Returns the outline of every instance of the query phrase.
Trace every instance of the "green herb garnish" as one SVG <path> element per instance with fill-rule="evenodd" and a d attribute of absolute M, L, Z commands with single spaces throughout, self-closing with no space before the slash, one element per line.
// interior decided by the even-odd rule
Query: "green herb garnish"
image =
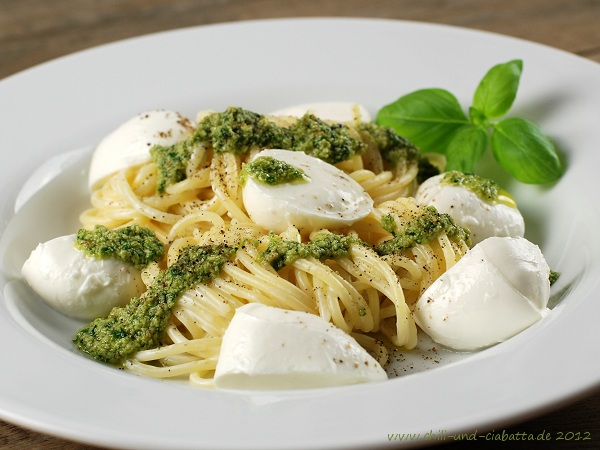
<path fill-rule="evenodd" d="M 524 183 L 537 184 L 551 183 L 559 179 L 563 171 L 560 160 L 551 139 L 542 132 L 538 125 L 526 119 L 514 117 L 504 118 L 514 103 L 523 67 L 522 60 L 514 60 L 492 67 L 480 82 L 474 93 L 472 105 L 467 116 L 455 96 L 446 90 L 437 88 L 419 90 L 408 94 L 385 106 L 377 113 L 376 123 L 388 126 L 418 146 L 421 151 L 445 154 L 447 161 L 446 170 L 457 170 L 468 173 L 475 173 L 475 166 L 489 146 L 497 162 L 516 179 Z"/>

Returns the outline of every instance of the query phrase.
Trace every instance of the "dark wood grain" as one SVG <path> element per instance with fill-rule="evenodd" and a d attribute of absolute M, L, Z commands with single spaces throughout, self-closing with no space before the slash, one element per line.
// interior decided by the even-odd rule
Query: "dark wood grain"
<path fill-rule="evenodd" d="M 170 29 L 221 22 L 268 18 L 330 16 L 390 18 L 441 23 L 501 33 L 549 45 L 600 62 L 600 0 L 325 0 L 175 0 L 0 0 L 0 79 L 32 66 L 72 52 L 130 37 Z M 600 393 L 590 393 L 575 403 L 533 419 L 506 428 L 507 433 L 576 432 L 589 432 L 593 440 L 582 442 L 547 443 L 543 448 L 600 448 Z M 45 435 L 0 421 L 0 448 L 16 450 L 90 450 L 96 448 Z M 498 448 L 534 448 L 529 445 L 513 443 Z M 455 443 L 444 446 L 450 448 L 464 445 Z"/>
<path fill-rule="evenodd" d="M 596 0 L 373 0 L 315 0 L 291 1 L 269 0 L 179 0 L 175 2 L 163 0 L 132 0 L 110 1 L 84 0 L 0 0 L 0 78 L 47 60 L 75 51 L 137 35 L 170 29 L 219 22 L 281 17 L 326 16 L 373 17 L 435 22 L 467 27 L 501 33 L 542 43 L 600 61 L 600 2 Z"/>

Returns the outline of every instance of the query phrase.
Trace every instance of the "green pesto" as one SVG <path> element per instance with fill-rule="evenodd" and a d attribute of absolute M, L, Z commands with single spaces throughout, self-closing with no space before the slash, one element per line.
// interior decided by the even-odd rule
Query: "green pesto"
<path fill-rule="evenodd" d="M 469 230 L 456 224 L 448 214 L 441 214 L 432 206 L 423 207 L 423 213 L 419 216 L 412 220 L 405 226 L 398 230 L 390 217 L 382 219 L 382 226 L 387 230 L 393 234 L 392 238 L 377 245 L 375 249 L 379 255 L 387 255 L 402 252 L 403 250 L 411 248 L 418 244 L 427 244 L 440 235 L 445 233 L 449 238 L 455 241 L 465 241 L 469 247 L 471 243 Z"/>
<path fill-rule="evenodd" d="M 380 223 L 383 229 L 389 233 L 392 234 L 396 234 L 396 224 L 394 219 L 392 215 L 386 214 L 381 217 Z"/>
<path fill-rule="evenodd" d="M 349 159 L 355 155 L 363 152 L 366 147 L 362 141 L 353 137 L 348 126 L 341 124 L 330 124 L 322 120 L 311 114 L 306 114 L 294 123 L 289 129 L 293 139 L 293 144 L 291 150 L 304 152 L 331 164 L 335 164 Z"/>
<path fill-rule="evenodd" d="M 391 215 L 383 215 L 381 222 L 382 227 L 392 234 L 392 238 L 373 247 L 376 252 L 380 255 L 394 254 L 413 247 L 418 244 L 427 244 L 444 232 L 453 241 L 465 241 L 469 247 L 471 243 L 469 230 L 454 223 L 453 219 L 448 214 L 441 214 L 432 206 L 423 207 L 423 213 L 411 221 L 401 230 L 397 230 L 395 222 Z M 331 233 L 319 233 L 309 242 L 305 243 L 285 240 L 273 234 L 270 235 L 270 240 L 266 250 L 260 254 L 260 259 L 266 261 L 277 270 L 293 263 L 297 260 L 312 257 L 322 260 L 329 259 L 334 259 L 347 256 L 352 245 L 370 246 L 359 238 Z"/>
<path fill-rule="evenodd" d="M 284 267 L 293 263 L 299 259 L 305 259 L 311 257 L 322 260 L 339 258 L 348 255 L 351 246 L 355 244 L 366 245 L 363 241 L 355 237 L 340 235 L 332 233 L 318 233 L 312 240 L 306 243 L 285 240 L 278 236 L 271 234 L 269 243 L 267 249 L 260 254 L 260 259 L 268 262 L 275 270 L 279 270 Z"/>
<path fill-rule="evenodd" d="M 358 131 L 364 141 L 373 143 L 380 151 L 385 161 L 393 167 L 404 163 L 416 161 L 419 167 L 417 178 L 419 184 L 431 177 L 439 174 L 439 169 L 430 163 L 428 159 L 422 155 L 416 146 L 406 139 L 398 135 L 392 128 L 380 125 L 370 122 L 366 122 L 358 124 Z"/>
<path fill-rule="evenodd" d="M 186 166 L 193 153 L 197 145 L 192 138 L 178 142 L 171 146 L 154 145 L 150 150 L 150 154 L 158 169 L 157 182 L 157 192 L 162 194 L 167 187 L 185 179 L 186 177 Z"/>
<path fill-rule="evenodd" d="M 236 250 L 226 246 L 189 246 L 184 249 L 175 263 L 165 270 L 159 273 L 146 292 L 139 297 L 134 298 L 124 307 L 113 309 L 107 318 L 98 318 L 78 331 L 72 340 L 77 348 L 98 361 L 115 364 L 123 361 L 139 351 L 158 346 L 164 331 L 168 324 L 172 309 L 180 295 L 197 284 L 207 282 L 219 275 L 224 264 Z"/>
<path fill-rule="evenodd" d="M 450 171 L 445 173 L 442 178 L 441 182 L 448 185 L 462 187 L 469 190 L 477 195 L 481 199 L 486 202 L 491 203 L 497 201 L 500 195 L 501 189 L 495 181 L 478 176 L 474 174 L 468 174 L 458 171 Z"/>
<path fill-rule="evenodd" d="M 417 183 L 421 184 L 429 178 L 434 176 L 439 175 L 440 171 L 436 166 L 431 163 L 427 157 L 420 155 L 418 162 L 418 166 Z"/>
<path fill-rule="evenodd" d="M 270 121 L 264 116 L 254 112 L 237 107 L 229 107 L 223 112 L 210 114 L 199 123 L 195 133 L 195 138 L 200 141 L 210 143 L 216 153 L 230 152 L 237 154 L 244 154 L 256 148 L 273 148 L 288 149 L 292 148 L 293 137 L 288 129 L 281 127 Z"/>
<path fill-rule="evenodd" d="M 310 114 L 303 116 L 288 128 L 279 126 L 265 116 L 237 107 L 230 107 L 223 112 L 210 114 L 200 121 L 193 134 L 184 140 L 169 147 L 156 146 L 151 149 L 151 155 L 158 169 L 157 193 L 162 194 L 168 186 L 184 179 L 186 166 L 195 148 L 202 143 L 209 143 L 216 153 L 230 152 L 239 155 L 247 153 L 252 150 L 269 148 L 301 151 L 334 165 L 364 151 L 365 145 L 360 139 L 353 137 L 349 128 L 341 124 L 330 124 Z"/>
<path fill-rule="evenodd" d="M 81 229 L 77 231 L 75 246 L 88 255 L 98 259 L 109 258 L 114 258 L 132 265 L 138 269 L 146 267 L 149 263 L 161 259 L 164 253 L 164 245 L 150 229 L 137 225 L 111 230 L 101 225 L 96 225 L 93 230 Z"/>
<path fill-rule="evenodd" d="M 259 156 L 251 162 L 247 164 L 243 164 L 239 180 L 240 184 L 244 185 L 249 176 L 259 183 L 270 185 L 276 185 L 288 183 L 295 183 L 307 182 L 308 178 L 305 173 L 284 161 L 279 160 L 269 156 Z"/>
<path fill-rule="evenodd" d="M 383 158 L 389 163 L 394 166 L 407 161 L 419 160 L 420 151 L 408 140 L 398 135 L 395 131 L 388 127 L 375 124 L 371 122 L 359 123 L 358 130 L 361 136 L 364 140 L 373 142 L 377 146 L 381 153 Z"/>

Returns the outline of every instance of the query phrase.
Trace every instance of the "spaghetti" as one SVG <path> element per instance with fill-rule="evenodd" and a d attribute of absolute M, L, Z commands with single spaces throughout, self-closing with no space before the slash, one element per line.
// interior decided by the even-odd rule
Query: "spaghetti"
<path fill-rule="evenodd" d="M 362 140 L 363 151 L 335 164 L 363 187 L 375 202 L 371 215 L 346 228 L 330 232 L 356 238 L 344 255 L 333 258 L 301 257 L 277 269 L 261 256 L 275 238 L 304 245 L 329 230 L 322 230 L 303 236 L 294 226 L 277 236 L 252 221 L 244 206 L 239 178 L 242 165 L 262 149 L 256 145 L 246 152 L 219 152 L 213 143 L 204 141 L 185 148 L 188 154 L 183 177 L 161 189 L 160 167 L 153 161 L 119 171 L 91 194 L 91 208 L 82 213 L 80 219 L 85 228 L 103 225 L 110 229 L 138 225 L 148 228 L 167 246 L 164 260 L 149 265 L 143 272 L 143 280 L 148 287 L 161 271 L 173 265 L 185 247 L 225 245 L 237 249 L 214 279 L 194 286 L 177 299 L 158 347 L 139 351 L 124 361 L 124 367 L 141 375 L 158 378 L 186 377 L 195 385 L 210 385 L 218 359 L 222 338 L 237 308 L 248 303 L 260 303 L 281 308 L 317 314 L 353 336 L 384 366 L 387 359 L 386 345 L 409 348 L 416 346 L 417 331 L 410 310 L 422 292 L 446 270 L 459 260 L 468 248 L 468 238 L 452 236 L 444 229 L 430 240 L 391 252 L 378 252 L 378 245 L 390 241 L 425 212 L 412 198 L 418 184 L 419 156 L 391 160 L 372 135 L 366 136 L 360 121 L 344 125 L 354 137 Z M 278 123 L 295 124 L 294 120 L 279 119 Z"/>

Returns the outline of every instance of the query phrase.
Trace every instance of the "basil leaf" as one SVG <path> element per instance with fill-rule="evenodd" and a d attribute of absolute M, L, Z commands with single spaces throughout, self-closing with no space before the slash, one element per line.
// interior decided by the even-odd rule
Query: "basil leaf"
<path fill-rule="evenodd" d="M 474 173 L 476 164 L 487 149 L 489 141 L 488 134 L 485 129 L 467 125 L 457 130 L 448 146 L 446 153 L 446 171 L 457 170 L 466 173 Z"/>
<path fill-rule="evenodd" d="M 551 140 L 543 134 L 538 125 L 525 119 L 517 118 L 508 118 L 496 123 L 492 136 L 492 151 L 497 161 L 516 179 L 524 183 L 543 184 L 555 181 L 562 175 L 562 167 L 557 153 Z"/>
<path fill-rule="evenodd" d="M 406 138 L 417 146 L 421 151 L 441 153 L 445 152 L 453 133 L 459 128 L 469 122 L 458 101 L 455 96 L 445 90 L 436 88 L 419 90 L 403 96 L 394 102 L 383 107 L 378 113 L 376 119 L 377 124 L 390 127 L 398 134 Z"/>
<path fill-rule="evenodd" d="M 488 118 L 496 118 L 505 115 L 511 107 L 515 99 L 517 92 L 523 67 L 522 60 L 514 60 L 503 64 L 499 64 L 491 68 L 481 80 L 475 92 L 473 100 L 473 107 L 482 113 Z"/>
<path fill-rule="evenodd" d="M 469 114 L 470 120 L 472 124 L 478 127 L 486 127 L 490 124 L 487 118 L 484 113 L 475 108 L 476 107 L 471 106 L 469 109 Z"/>

